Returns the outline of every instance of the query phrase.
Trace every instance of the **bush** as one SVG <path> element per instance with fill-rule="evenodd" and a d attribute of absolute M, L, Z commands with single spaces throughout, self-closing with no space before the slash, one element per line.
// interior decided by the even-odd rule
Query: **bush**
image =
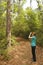
<path fill-rule="evenodd" d="M 38 29 L 37 36 L 37 45 L 41 45 L 39 46 L 43 47 L 43 32 L 39 30 Z"/>

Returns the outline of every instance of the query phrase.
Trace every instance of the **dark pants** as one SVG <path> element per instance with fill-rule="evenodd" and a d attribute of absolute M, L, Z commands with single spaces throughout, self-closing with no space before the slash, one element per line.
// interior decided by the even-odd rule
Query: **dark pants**
<path fill-rule="evenodd" d="M 34 63 L 36 60 L 36 56 L 35 49 L 36 51 L 36 46 L 32 46 L 32 53 Z"/>

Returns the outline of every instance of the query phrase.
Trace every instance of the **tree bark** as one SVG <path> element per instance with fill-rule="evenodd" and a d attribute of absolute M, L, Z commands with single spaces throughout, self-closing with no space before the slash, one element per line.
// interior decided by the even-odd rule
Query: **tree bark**
<path fill-rule="evenodd" d="M 7 41 L 7 45 L 10 46 L 11 46 L 11 20 L 10 9 L 11 7 L 10 0 L 7 0 L 7 16 L 6 27 L 6 31 Z"/>

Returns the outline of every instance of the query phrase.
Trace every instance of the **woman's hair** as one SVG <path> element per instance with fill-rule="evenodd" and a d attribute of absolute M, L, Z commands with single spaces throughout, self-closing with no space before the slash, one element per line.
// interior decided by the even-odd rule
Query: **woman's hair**
<path fill-rule="evenodd" d="M 36 36 L 36 32 L 32 32 L 33 35 Z"/>

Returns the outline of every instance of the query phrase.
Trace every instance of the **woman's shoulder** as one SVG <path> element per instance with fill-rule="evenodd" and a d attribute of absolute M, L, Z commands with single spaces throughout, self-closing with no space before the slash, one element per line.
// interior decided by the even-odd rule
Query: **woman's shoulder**
<path fill-rule="evenodd" d="M 36 36 L 32 36 L 32 38 L 36 38 Z"/>

